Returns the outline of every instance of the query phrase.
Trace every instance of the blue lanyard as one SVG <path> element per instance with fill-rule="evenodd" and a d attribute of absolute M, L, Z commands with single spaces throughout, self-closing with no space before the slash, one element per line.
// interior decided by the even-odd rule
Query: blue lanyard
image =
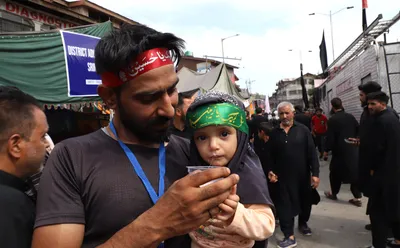
<path fill-rule="evenodd" d="M 160 143 L 159 152 L 159 185 L 158 196 L 145 174 L 143 170 L 132 151 L 118 138 L 112 119 L 110 122 L 110 128 L 113 133 L 118 141 L 121 147 L 125 153 L 132 165 L 136 173 L 139 177 L 144 185 L 147 191 L 150 196 L 153 203 L 155 204 L 158 200 L 164 193 L 164 178 L 166 169 L 165 166 L 165 147 L 163 142 Z"/>

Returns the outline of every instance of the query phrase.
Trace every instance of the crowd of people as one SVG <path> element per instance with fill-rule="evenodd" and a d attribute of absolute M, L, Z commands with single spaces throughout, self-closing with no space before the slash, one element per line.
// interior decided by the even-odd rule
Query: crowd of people
<path fill-rule="evenodd" d="M 277 108 L 278 118 L 266 118 L 261 108 L 256 109 L 256 115 L 250 118 L 243 104 L 233 96 L 219 92 L 177 92 L 178 77 L 175 68 L 183 51 L 184 41 L 171 33 L 162 33 L 141 25 L 134 25 L 115 30 L 100 40 L 95 50 L 96 68 L 103 80 L 97 92 L 114 114 L 108 126 L 87 135 L 62 141 L 55 146 L 48 142 L 48 126 L 44 112 L 36 99 L 14 87 L 0 86 L 1 159 L 0 170 L 0 247 L 20 248 L 135 247 L 200 247 L 268 247 L 268 241 L 278 224 L 285 238 L 277 243 L 279 248 L 291 248 L 297 246 L 294 230 L 297 215 L 299 232 L 307 237 L 313 234 L 308 224 L 313 206 L 321 200 L 317 189 L 319 185 L 320 159 L 326 159 L 331 151 L 330 177 L 331 191 L 324 193 L 327 198 L 336 200 L 342 183 L 350 183 L 354 198 L 348 202 L 360 207 L 362 194 L 368 197 L 368 213 L 370 217 L 373 247 L 400 247 L 400 152 L 400 123 L 397 115 L 388 105 L 388 97 L 374 81 L 360 86 L 360 97 L 364 110 L 359 124 L 351 114 L 346 113 L 339 98 L 331 99 L 333 114 L 328 120 L 321 109 L 316 109 L 315 116 L 297 109 L 289 102 L 281 102 Z M 187 166 L 194 166 L 199 169 L 189 173 Z M 160 54 L 158 61 L 151 58 L 151 54 Z"/>

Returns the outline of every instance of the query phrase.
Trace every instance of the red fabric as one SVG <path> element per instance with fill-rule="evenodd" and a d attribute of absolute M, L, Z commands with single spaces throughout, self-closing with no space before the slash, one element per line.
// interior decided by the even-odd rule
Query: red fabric
<path fill-rule="evenodd" d="M 113 73 L 109 72 L 104 72 L 106 73 L 101 74 L 102 84 L 107 86 L 108 87 L 117 87 L 123 84 L 123 83 L 117 75 Z"/>
<path fill-rule="evenodd" d="M 312 119 L 313 131 L 317 134 L 322 134 L 326 133 L 327 129 L 326 126 L 328 121 L 326 116 L 325 115 L 321 115 L 321 117 L 319 117 L 316 115 L 312 117 Z"/>
<path fill-rule="evenodd" d="M 171 58 L 168 50 L 164 48 L 156 48 L 144 52 L 138 56 L 135 60 L 132 61 L 128 68 L 121 70 L 118 75 L 110 72 L 106 72 L 101 75 L 102 81 L 103 84 L 109 87 L 116 87 L 121 85 L 151 70 L 161 67 L 161 66 L 173 64 L 173 62 Z"/>
<path fill-rule="evenodd" d="M 362 0 L 362 8 L 364 9 L 368 8 L 368 0 Z"/>

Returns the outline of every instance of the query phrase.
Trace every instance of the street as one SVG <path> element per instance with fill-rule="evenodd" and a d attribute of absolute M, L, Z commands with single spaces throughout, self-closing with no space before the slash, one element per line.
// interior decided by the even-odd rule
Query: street
<path fill-rule="evenodd" d="M 365 214 L 366 210 L 367 198 L 363 198 L 363 207 L 357 207 L 347 202 L 353 197 L 349 189 L 350 185 L 343 185 L 338 196 L 339 200 L 335 201 L 327 199 L 324 195 L 324 191 L 330 189 L 329 182 L 329 162 L 320 161 L 321 167 L 320 175 L 321 181 L 318 190 L 321 197 L 321 201 L 317 206 L 313 206 L 313 208 L 309 225 L 313 232 L 311 237 L 302 236 L 297 230 L 297 220 L 296 223 L 295 234 L 297 238 L 298 248 L 354 248 L 365 247 L 371 244 L 371 236 L 370 232 L 364 229 L 364 226 L 369 223 L 368 216 Z M 278 240 L 282 240 L 283 236 L 278 226 L 274 235 L 270 240 L 268 247 L 276 247 Z"/>

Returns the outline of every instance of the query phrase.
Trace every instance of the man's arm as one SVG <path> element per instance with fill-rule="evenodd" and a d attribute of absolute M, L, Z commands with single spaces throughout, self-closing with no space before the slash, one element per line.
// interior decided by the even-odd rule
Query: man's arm
<path fill-rule="evenodd" d="M 328 124 L 330 128 L 328 129 L 327 134 L 325 148 L 325 152 L 328 152 L 332 150 L 334 143 L 335 139 L 335 135 L 334 118 L 333 120 L 332 118 L 328 120 Z"/>
<path fill-rule="evenodd" d="M 56 224 L 58 225 L 41 226 L 43 227 L 36 228 L 33 235 L 32 248 L 58 247 L 63 248 L 77 248 L 82 246 L 84 235 L 84 230 L 85 226 L 81 224 Z"/>
<path fill-rule="evenodd" d="M 156 247 L 164 240 L 187 233 L 206 222 L 210 218 L 210 214 L 215 215 L 219 213 L 218 205 L 225 201 L 228 197 L 232 187 L 238 183 L 239 177 L 235 174 L 230 175 L 230 170 L 226 168 L 216 168 L 194 174 L 191 174 L 175 182 L 151 209 L 145 212 L 128 225 L 119 231 L 106 242 L 98 247 L 105 248 L 151 248 Z M 49 247 L 66 248 L 76 248 L 81 247 L 84 233 L 84 225 L 70 224 L 62 224 L 58 225 L 50 225 L 36 228 L 33 243 L 33 248 L 45 248 Z M 224 178 L 224 179 L 201 188 L 199 186 L 218 178 Z"/>
<path fill-rule="evenodd" d="M 313 177 L 319 177 L 319 171 L 320 167 L 319 162 L 316 151 L 314 143 L 311 135 L 307 132 L 305 132 L 306 137 L 307 153 L 308 151 L 307 157 L 308 161 L 307 161 L 310 167 L 311 173 Z"/>

